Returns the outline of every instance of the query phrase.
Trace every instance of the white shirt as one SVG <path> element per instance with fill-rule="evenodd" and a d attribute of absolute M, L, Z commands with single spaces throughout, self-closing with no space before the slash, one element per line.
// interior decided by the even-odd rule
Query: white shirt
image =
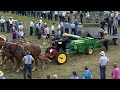
<path fill-rule="evenodd" d="M 3 19 L 0 19 L 1 24 L 2 23 L 5 23 L 5 19 L 1 18 Z"/>
<path fill-rule="evenodd" d="M 42 11 L 42 13 L 46 13 L 46 11 Z"/>
<path fill-rule="evenodd" d="M 30 25 L 30 27 L 34 27 L 34 24 L 31 20 Z"/>
<path fill-rule="evenodd" d="M 48 34 L 49 34 L 49 27 L 45 28 L 45 33 Z"/>
<path fill-rule="evenodd" d="M 42 19 L 40 19 L 40 23 L 42 24 Z"/>
<path fill-rule="evenodd" d="M 106 56 L 101 56 L 99 60 L 100 66 L 105 65 L 106 65 L 109 60 Z"/>
<path fill-rule="evenodd" d="M 61 25 L 60 27 L 60 23 L 58 26 L 58 29 L 60 29 Z"/>
<path fill-rule="evenodd" d="M 23 57 L 22 62 L 23 60 L 25 64 L 32 64 L 32 62 L 34 59 L 31 55 L 27 55 Z"/>
<path fill-rule="evenodd" d="M 62 17 L 63 15 L 65 18 L 66 12 L 64 10 L 62 13 Z"/>
<path fill-rule="evenodd" d="M 21 37 L 25 36 L 24 35 L 24 32 L 20 30 L 18 33 L 20 34 L 17 34 Z"/>
<path fill-rule="evenodd" d="M 114 13 L 111 13 L 111 17 L 114 17 Z"/>
<path fill-rule="evenodd" d="M 13 24 L 14 20 L 12 19 L 10 20 L 9 18 L 9 23 L 12 24 Z"/>
<path fill-rule="evenodd" d="M 18 25 L 18 29 L 21 30 L 23 30 L 24 26 L 23 28 L 23 25 Z"/>
<path fill-rule="evenodd" d="M 54 31 L 54 25 L 52 25 L 51 28 L 52 31 Z"/>
<path fill-rule="evenodd" d="M 57 15 L 58 15 L 58 11 L 55 11 L 54 14 Z"/>
<path fill-rule="evenodd" d="M 46 11 L 46 13 L 50 13 L 50 11 Z"/>

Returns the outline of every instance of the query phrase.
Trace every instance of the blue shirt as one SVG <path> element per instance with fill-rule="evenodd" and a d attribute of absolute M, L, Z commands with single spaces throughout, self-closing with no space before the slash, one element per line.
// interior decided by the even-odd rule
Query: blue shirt
<path fill-rule="evenodd" d="M 16 22 L 15 25 L 17 28 L 19 24 L 19 22 Z"/>
<path fill-rule="evenodd" d="M 41 24 L 39 25 L 38 23 L 38 27 L 37 25 L 38 30 L 42 30 L 42 25 Z"/>
<path fill-rule="evenodd" d="M 73 22 L 71 25 L 71 28 L 75 28 L 75 24 Z"/>
<path fill-rule="evenodd" d="M 83 78 L 87 79 L 91 79 L 92 75 L 92 74 L 89 70 L 85 70 L 82 75 Z"/>
<path fill-rule="evenodd" d="M 70 25 L 67 21 L 65 24 L 65 28 L 70 28 Z"/>
<path fill-rule="evenodd" d="M 74 23 L 76 28 L 78 26 L 78 22 L 77 22 Z"/>
<path fill-rule="evenodd" d="M 120 15 L 118 15 L 117 20 L 120 20 Z"/>

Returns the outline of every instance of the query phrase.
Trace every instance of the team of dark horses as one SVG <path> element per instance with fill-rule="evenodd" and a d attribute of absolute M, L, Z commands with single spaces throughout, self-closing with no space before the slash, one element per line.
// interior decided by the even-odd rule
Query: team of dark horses
<path fill-rule="evenodd" d="M 9 60 L 11 60 L 13 64 L 14 65 L 12 66 L 18 70 L 15 72 L 20 72 L 18 71 L 24 67 L 20 67 L 22 66 L 22 59 L 24 56 L 26 51 L 30 51 L 30 53 L 34 58 L 35 60 L 33 64 L 32 63 L 33 67 L 32 70 L 33 72 L 38 64 L 38 60 L 41 61 L 43 70 L 44 68 L 44 64 L 45 66 L 44 62 L 46 61 L 51 62 L 51 60 L 49 60 L 43 53 L 42 55 L 42 51 L 41 53 L 42 49 L 40 45 L 38 45 L 28 44 L 30 43 L 24 40 L 19 40 L 13 41 L 9 40 L 6 36 L 0 36 L 0 46 L 1 50 L 0 51 L 2 59 L 1 65 L 2 63 L 3 65 L 3 69 L 6 69 L 6 62 Z M 14 67 L 15 64 L 16 67 Z"/>

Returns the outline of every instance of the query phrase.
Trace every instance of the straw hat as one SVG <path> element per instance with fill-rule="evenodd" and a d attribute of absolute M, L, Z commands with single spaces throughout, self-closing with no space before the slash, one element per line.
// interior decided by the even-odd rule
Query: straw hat
<path fill-rule="evenodd" d="M 105 56 L 105 52 L 103 50 L 102 52 L 101 50 L 100 55 Z"/>
<path fill-rule="evenodd" d="M 105 31 L 103 32 L 106 34 L 109 32 Z"/>
<path fill-rule="evenodd" d="M 0 76 L 3 76 L 4 73 L 1 71 L 0 72 Z"/>
<path fill-rule="evenodd" d="M 11 16 L 10 18 L 12 18 Z"/>

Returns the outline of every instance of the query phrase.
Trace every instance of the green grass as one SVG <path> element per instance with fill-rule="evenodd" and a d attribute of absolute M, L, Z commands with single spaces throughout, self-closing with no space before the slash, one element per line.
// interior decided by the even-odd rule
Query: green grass
<path fill-rule="evenodd" d="M 63 79 L 69 79 L 71 77 L 73 69 L 74 71 L 75 69 L 78 73 L 78 74 L 80 78 L 83 71 L 85 65 L 89 65 L 88 66 L 91 71 L 93 75 L 93 79 L 99 79 L 99 66 L 98 61 L 100 57 L 99 52 L 100 54 L 101 49 L 95 49 L 95 51 L 92 55 L 78 54 L 72 55 L 68 57 L 68 62 L 62 65 L 58 65 L 54 62 L 50 63 L 46 63 L 46 66 L 44 70 L 41 69 L 41 64 L 40 62 L 36 70 L 36 71 L 33 72 L 33 78 L 36 79 L 42 79 L 46 78 L 47 73 L 48 74 L 53 75 L 55 72 L 58 76 L 58 78 Z M 35 19 L 36 22 L 37 20 L 38 22 L 39 18 L 27 17 L 25 16 L 15 15 L 8 13 L 4 13 L 0 12 L 0 16 L 4 16 L 4 18 L 8 20 L 10 16 L 18 20 L 21 20 L 25 28 L 25 30 L 24 30 L 26 34 L 25 37 L 31 44 L 37 44 L 42 46 L 42 48 L 46 48 L 50 45 L 49 44 L 45 45 L 43 45 L 43 39 L 38 40 L 36 36 L 29 36 L 29 24 L 30 20 Z M 120 42 L 118 45 L 114 46 L 115 45 L 110 45 L 109 48 L 110 49 L 106 54 L 110 60 L 110 61 L 107 66 L 107 72 L 106 70 L 107 75 L 107 79 L 110 79 L 111 77 L 111 72 L 113 63 L 117 63 L 120 64 L 120 60 L 119 59 L 120 55 L 119 51 L 120 47 Z M 2 70 L 3 66 L 0 66 L 0 71 L 1 69 L 4 73 L 4 76 L 8 79 L 23 79 L 23 72 L 22 70 L 18 73 L 15 72 L 15 69 L 12 69 L 12 67 L 11 62 L 8 62 L 7 65 L 7 70 Z M 57 22 L 53 21 L 52 22 L 47 20 L 44 20 L 42 21 L 48 23 L 49 26 L 51 26 L 51 23 L 54 22 L 55 22 L 55 26 L 57 26 Z M 11 33 L 2 33 L 0 32 L 1 35 L 9 35 L 9 38 L 11 38 Z M 76 17 L 79 18 L 79 16 Z M 92 22 L 94 23 L 93 20 Z M 85 22 L 85 19 L 84 20 Z M 44 50 L 43 51 L 44 53 Z"/>

